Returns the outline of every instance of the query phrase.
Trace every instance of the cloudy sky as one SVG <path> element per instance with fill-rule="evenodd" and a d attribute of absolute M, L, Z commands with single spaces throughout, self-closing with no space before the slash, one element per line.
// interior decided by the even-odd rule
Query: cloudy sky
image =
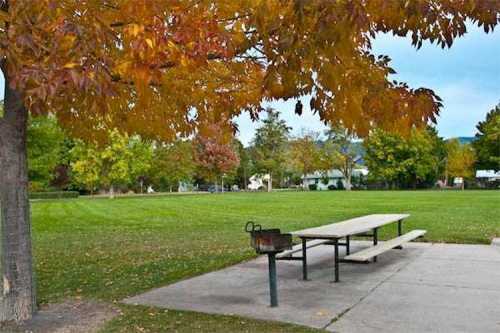
<path fill-rule="evenodd" d="M 469 27 L 469 32 L 460 39 L 456 40 L 452 48 L 443 50 L 435 45 L 426 44 L 418 51 L 412 47 L 408 39 L 394 37 L 390 35 L 379 35 L 374 43 L 374 53 L 379 54 L 385 54 L 390 56 L 392 60 L 392 66 L 398 73 L 393 77 L 398 80 L 408 82 L 413 88 L 424 87 L 433 89 L 444 101 L 444 107 L 438 120 L 438 127 L 440 135 L 444 137 L 471 136 L 475 134 L 475 124 L 484 117 L 486 113 L 500 101 L 500 28 L 493 33 L 485 34 L 481 29 L 474 27 Z M 305 113 L 299 117 L 293 113 L 295 101 L 267 103 L 281 112 L 283 117 L 293 129 L 293 134 L 299 134 L 303 129 L 321 131 L 324 127 L 317 117 L 308 110 L 308 99 L 303 99 Z M 251 141 L 256 125 L 245 115 L 236 119 L 240 129 L 239 138 L 246 145 Z M 0 77 L 0 98 L 2 98 L 4 81 Z"/>
<path fill-rule="evenodd" d="M 484 117 L 486 113 L 500 101 L 500 28 L 493 33 L 485 34 L 481 29 L 474 27 L 469 27 L 469 33 L 460 39 L 456 40 L 452 48 L 443 50 L 435 45 L 426 44 L 418 51 L 412 47 L 408 39 L 394 37 L 390 35 L 379 35 L 374 44 L 374 50 L 376 54 L 385 54 L 390 56 L 392 60 L 392 66 L 398 73 L 393 77 L 398 80 L 407 82 L 413 88 L 426 87 L 434 90 L 444 100 L 444 107 L 438 120 L 438 130 L 442 137 L 471 136 L 475 135 L 475 124 Z M 295 101 L 270 103 L 271 106 L 281 111 L 283 117 L 293 128 L 294 134 L 299 134 L 303 129 L 310 130 L 320 130 L 324 128 L 318 117 L 313 114 L 308 110 L 300 117 L 293 114 Z M 252 123 L 247 116 L 243 116 L 238 119 L 240 129 L 239 138 L 245 145 L 251 140 L 256 124 Z M 307 98 L 303 102 L 305 109 L 309 108 Z"/>

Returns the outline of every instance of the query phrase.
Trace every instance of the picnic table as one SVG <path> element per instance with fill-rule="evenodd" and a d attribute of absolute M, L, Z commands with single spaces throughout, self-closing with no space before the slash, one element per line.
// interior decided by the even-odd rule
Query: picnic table
<path fill-rule="evenodd" d="M 404 234 L 402 232 L 402 224 L 403 220 L 410 216 L 407 214 L 372 214 L 322 226 L 292 232 L 293 235 L 301 239 L 301 246 L 288 251 L 283 252 L 276 256 L 277 260 L 302 260 L 303 279 L 308 280 L 307 261 L 307 249 L 321 245 L 333 245 L 335 258 L 334 264 L 335 274 L 335 282 L 339 282 L 339 262 L 357 262 L 368 263 L 372 258 L 375 262 L 378 255 L 395 248 L 401 249 L 403 244 L 419 237 L 423 236 L 426 232 L 425 230 L 414 230 Z M 353 236 L 367 236 L 373 238 L 373 246 L 352 254 L 350 252 L 350 238 Z M 394 223 L 398 223 L 398 237 L 379 244 L 378 239 L 378 230 L 379 228 Z M 346 250 L 346 255 L 342 260 L 339 256 L 339 246 L 345 246 Z M 302 256 L 295 256 L 292 254 L 302 252 Z"/>

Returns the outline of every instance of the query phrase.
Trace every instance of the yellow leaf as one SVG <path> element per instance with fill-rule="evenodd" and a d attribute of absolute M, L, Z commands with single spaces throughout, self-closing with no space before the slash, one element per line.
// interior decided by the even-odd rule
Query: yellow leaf
<path fill-rule="evenodd" d="M 153 41 L 150 39 L 148 38 L 145 40 L 149 47 L 152 48 L 153 48 Z"/>
<path fill-rule="evenodd" d="M 66 63 L 63 67 L 63 68 L 70 69 L 75 67 L 78 66 L 78 63 L 72 62 L 68 62 L 70 63 Z"/>
<path fill-rule="evenodd" d="M 10 21 L 10 17 L 8 13 L 2 10 L 1 12 L 0 10 L 0 20 L 4 21 L 5 23 Z"/>
<path fill-rule="evenodd" d="M 122 62 L 118 65 L 116 67 L 117 72 L 122 75 L 124 75 L 128 70 L 130 67 L 131 63 L 132 62 L 127 60 Z"/>
<path fill-rule="evenodd" d="M 136 24 L 131 24 L 129 27 L 129 31 L 132 36 L 135 37 L 144 30 L 144 27 L 140 25 Z"/>

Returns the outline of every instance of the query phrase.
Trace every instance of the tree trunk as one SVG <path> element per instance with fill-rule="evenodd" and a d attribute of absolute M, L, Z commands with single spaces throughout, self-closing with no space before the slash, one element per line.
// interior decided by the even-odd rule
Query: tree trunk
<path fill-rule="evenodd" d="M 268 184 L 268 192 L 272 192 L 272 175 L 273 174 L 269 173 Z"/>
<path fill-rule="evenodd" d="M 351 191 L 352 187 L 352 172 L 348 172 L 350 171 L 346 172 L 345 183 L 345 190 L 347 191 Z"/>
<path fill-rule="evenodd" d="M 352 187 L 352 178 L 353 166 L 349 163 L 351 162 L 347 161 L 345 167 L 344 173 L 345 177 L 345 190 L 347 191 L 351 191 Z"/>
<path fill-rule="evenodd" d="M 21 321 L 31 318 L 36 308 L 36 299 L 35 286 L 33 273 L 30 216 L 30 210 L 28 196 L 28 182 L 26 137 L 28 113 L 23 103 L 22 94 L 9 88 L 9 80 L 5 74 L 5 87 L 4 116 L 0 120 L 0 194 L 1 216 L 1 262 L 0 270 L 2 277 L 0 284 L 0 321 Z"/>

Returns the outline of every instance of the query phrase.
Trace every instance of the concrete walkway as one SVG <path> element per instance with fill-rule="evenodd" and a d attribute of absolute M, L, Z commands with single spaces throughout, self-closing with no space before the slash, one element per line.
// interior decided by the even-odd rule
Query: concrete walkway
<path fill-rule="evenodd" d="M 339 332 L 500 332 L 500 247 L 484 245 L 454 245 L 419 243 L 409 243 L 401 250 L 393 250 L 380 256 L 377 263 L 363 264 L 341 264 L 340 283 L 333 283 L 333 247 L 323 246 L 310 249 L 308 253 L 310 281 L 301 281 L 301 261 L 278 261 L 278 283 L 280 307 L 270 309 L 267 274 L 267 257 L 261 257 L 257 259 L 151 291 L 125 300 L 128 304 L 140 304 L 174 309 L 223 314 L 231 314 L 260 319 L 281 321 Z M 367 242 L 353 242 L 353 249 L 367 247 Z"/>

